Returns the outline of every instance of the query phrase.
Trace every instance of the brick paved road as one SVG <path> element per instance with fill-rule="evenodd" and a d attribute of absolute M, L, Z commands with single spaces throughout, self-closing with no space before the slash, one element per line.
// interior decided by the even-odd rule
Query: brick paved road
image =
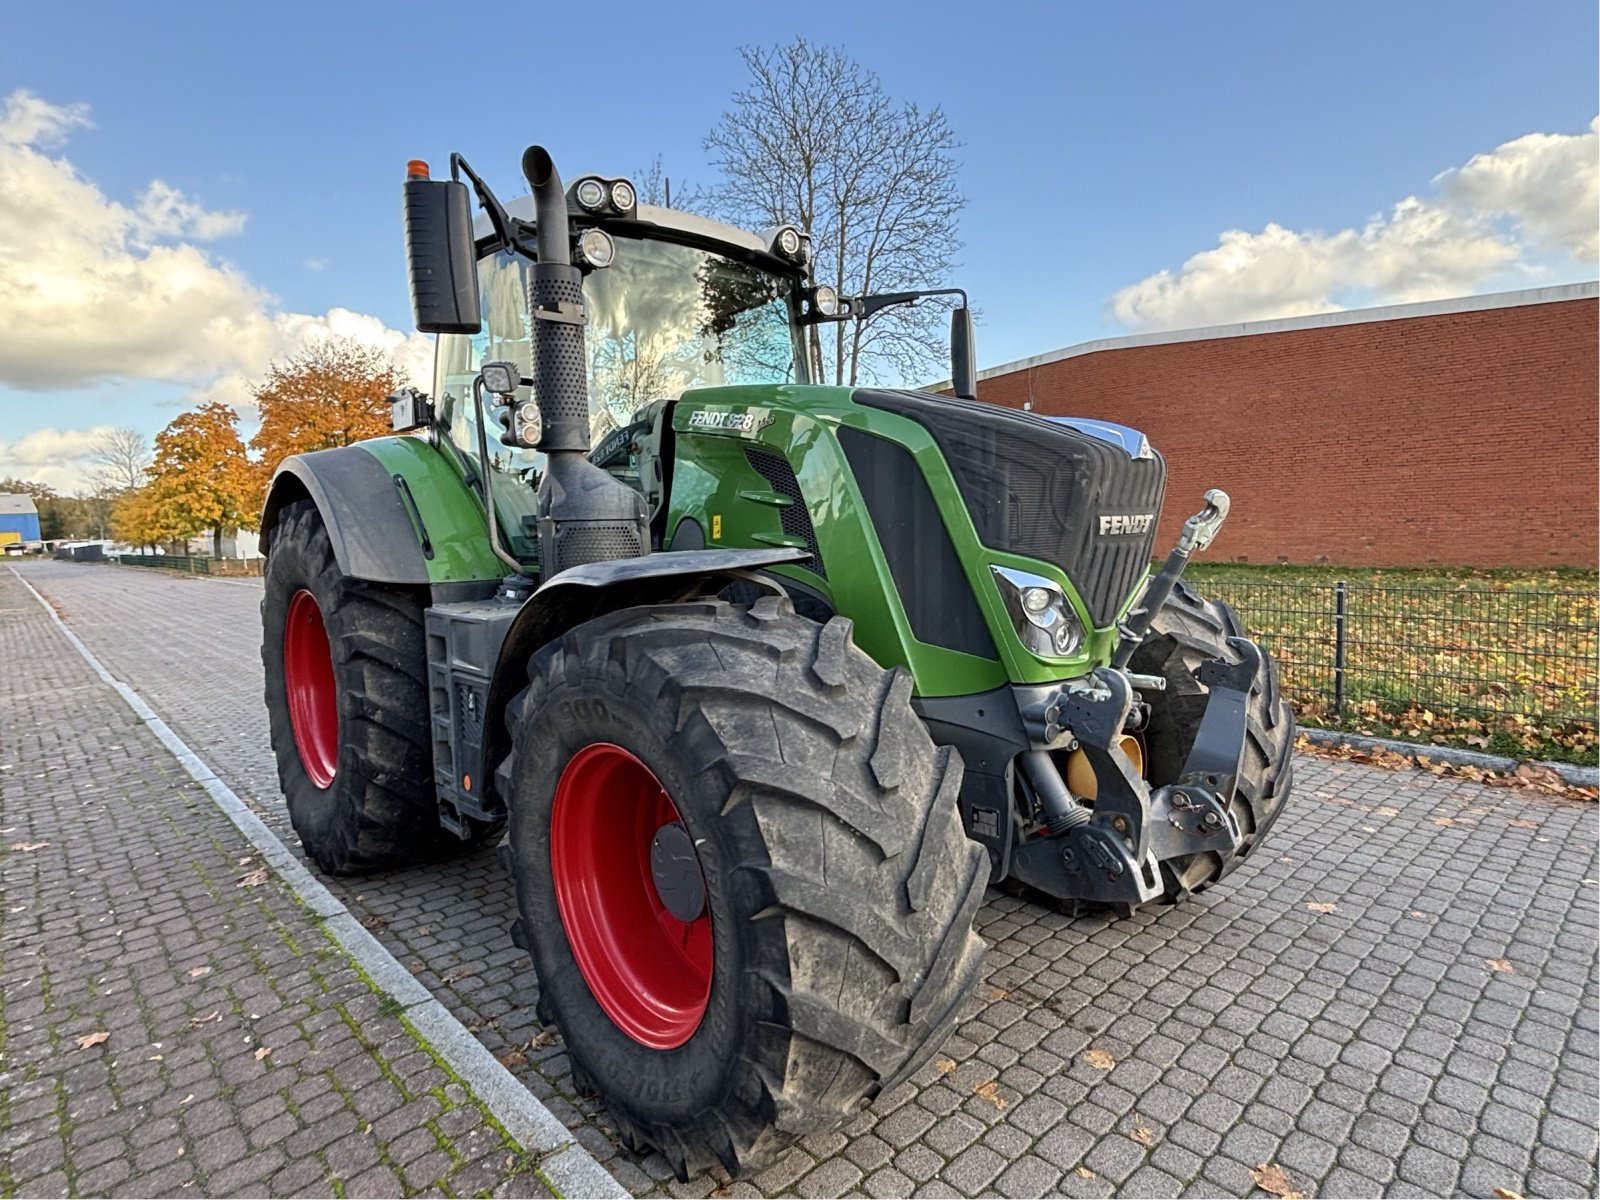
<path fill-rule="evenodd" d="M 73 648 L 14 577 L 4 572 L 0 587 L 0 884 L 6 900 L 0 919 L 0 1191 L 7 1195 L 283 1195 L 304 1193 L 379 1196 L 421 1193 L 548 1195 L 502 1132 L 392 1014 L 339 948 L 261 860 L 240 832 Z M 79 1049 L 76 1039 L 101 1032 L 104 1043 Z"/>
<path fill-rule="evenodd" d="M 1097 1195 L 1250 1195 L 1257 1163 L 1281 1163 L 1298 1190 L 1321 1195 L 1592 1194 L 1596 1187 L 1597 978 L 1596 810 L 1427 775 L 1308 758 L 1298 765 L 1299 793 L 1260 857 L 1197 902 L 1128 920 L 1068 919 L 1039 904 L 993 893 L 979 920 L 991 948 L 988 976 L 944 1056 L 837 1134 L 811 1139 L 765 1176 L 729 1186 L 715 1174 L 676 1184 L 659 1156 L 639 1159 L 615 1147 L 598 1106 L 575 1094 L 561 1045 L 532 1050 L 517 1072 L 628 1188 L 642 1194 Z M 256 643 L 256 589 L 89 565 L 30 564 L 25 571 L 113 671 L 134 685 L 291 844 L 267 744 Z M 529 1040 L 535 983 L 502 932 L 513 905 L 489 851 L 439 867 L 364 879 L 340 892 L 397 955 L 498 1054 Z"/>

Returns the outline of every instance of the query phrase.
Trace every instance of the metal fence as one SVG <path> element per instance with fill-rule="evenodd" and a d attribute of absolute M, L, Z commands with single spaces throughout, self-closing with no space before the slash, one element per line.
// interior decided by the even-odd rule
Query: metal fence
<path fill-rule="evenodd" d="M 147 555 L 123 554 L 116 557 L 116 561 L 125 566 L 153 567 L 199 574 L 210 574 L 211 559 L 203 556 Z"/>
<path fill-rule="evenodd" d="M 1339 721 L 1361 713 L 1496 721 L 1515 717 L 1543 728 L 1594 727 L 1600 695 L 1600 636 L 1595 592 L 1371 585 L 1338 581 L 1324 584 L 1213 580 L 1201 585 L 1204 593 L 1231 603 L 1250 631 L 1278 661 L 1285 690 L 1305 715 Z"/>

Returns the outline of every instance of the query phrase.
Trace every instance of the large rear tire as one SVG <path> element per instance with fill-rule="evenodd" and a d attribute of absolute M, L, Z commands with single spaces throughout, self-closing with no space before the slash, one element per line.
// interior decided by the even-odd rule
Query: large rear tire
<path fill-rule="evenodd" d="M 272 743 L 292 825 L 312 860 L 331 874 L 351 874 L 427 861 L 462 844 L 439 825 L 430 739 L 422 590 L 350 579 L 340 572 L 322 516 L 308 499 L 285 507 L 273 535 L 264 578 L 262 655 Z"/>
<path fill-rule="evenodd" d="M 660 1149 L 681 1178 L 718 1162 L 735 1176 L 759 1171 L 800 1136 L 836 1127 L 927 1060 L 951 1030 L 980 970 L 983 946 L 971 926 L 988 884 L 988 858 L 962 831 L 955 805 L 963 766 L 953 749 L 935 748 L 909 704 L 911 679 L 903 670 L 885 671 L 854 646 L 848 620 L 814 623 L 797 616 L 787 600 L 768 595 L 748 607 L 717 601 L 626 610 L 591 621 L 535 654 L 528 688 L 510 706 L 514 751 L 500 775 L 510 793 L 507 847 L 525 938 L 539 976 L 541 1019 L 561 1028 L 578 1085 L 598 1093 L 629 1146 Z"/>
<path fill-rule="evenodd" d="M 1130 671 L 1162 675 L 1168 681 L 1165 691 L 1144 693 L 1153 710 L 1144 734 L 1147 779 L 1153 788 L 1175 782 L 1193 744 L 1209 698 L 1196 673 L 1203 663 L 1219 658 L 1234 664 L 1242 658 L 1228 643 L 1228 639 L 1245 636 L 1235 612 L 1223 602 L 1204 600 L 1180 580 L 1129 664 Z M 1170 902 L 1205 889 L 1237 868 L 1259 843 L 1280 813 L 1292 785 L 1295 724 L 1292 712 L 1279 693 L 1276 666 L 1264 650 L 1248 696 L 1246 740 L 1231 809 L 1245 838 L 1236 854 L 1204 853 L 1163 862 L 1164 898 Z"/>

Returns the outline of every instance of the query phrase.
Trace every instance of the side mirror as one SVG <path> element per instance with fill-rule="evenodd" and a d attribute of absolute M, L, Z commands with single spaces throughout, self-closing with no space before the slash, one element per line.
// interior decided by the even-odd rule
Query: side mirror
<path fill-rule="evenodd" d="M 953 394 L 959 398 L 973 400 L 977 398 L 977 376 L 975 360 L 974 330 L 971 309 L 963 305 L 952 310 L 950 349 L 952 385 Z"/>
<path fill-rule="evenodd" d="M 416 328 L 425 333 L 477 333 L 482 329 L 470 202 L 467 184 L 456 181 L 435 181 L 428 179 L 426 163 L 414 162 L 404 186 L 404 225 L 409 281 Z"/>

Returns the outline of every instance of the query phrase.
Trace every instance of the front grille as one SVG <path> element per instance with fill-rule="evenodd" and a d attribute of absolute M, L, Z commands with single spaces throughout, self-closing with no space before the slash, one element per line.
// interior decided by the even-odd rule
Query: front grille
<path fill-rule="evenodd" d="M 1159 514 L 1166 472 L 1160 455 L 1131 460 L 1123 449 L 1046 419 L 993 405 L 910 392 L 864 390 L 856 393 L 855 402 L 916 420 L 935 438 L 961 492 L 979 540 L 991 548 L 1053 563 L 1065 572 L 1082 598 L 1096 627 L 1109 626 L 1149 564 L 1156 523 L 1142 534 L 1100 534 L 1100 516 Z"/>
<path fill-rule="evenodd" d="M 786 536 L 803 539 L 811 557 L 796 564 L 804 567 L 825 579 L 826 572 L 820 553 L 813 524 L 793 470 L 786 458 L 777 453 L 751 446 L 745 446 L 745 453 L 750 466 L 766 481 L 773 491 L 790 499 L 791 503 L 779 509 L 781 528 Z"/>

